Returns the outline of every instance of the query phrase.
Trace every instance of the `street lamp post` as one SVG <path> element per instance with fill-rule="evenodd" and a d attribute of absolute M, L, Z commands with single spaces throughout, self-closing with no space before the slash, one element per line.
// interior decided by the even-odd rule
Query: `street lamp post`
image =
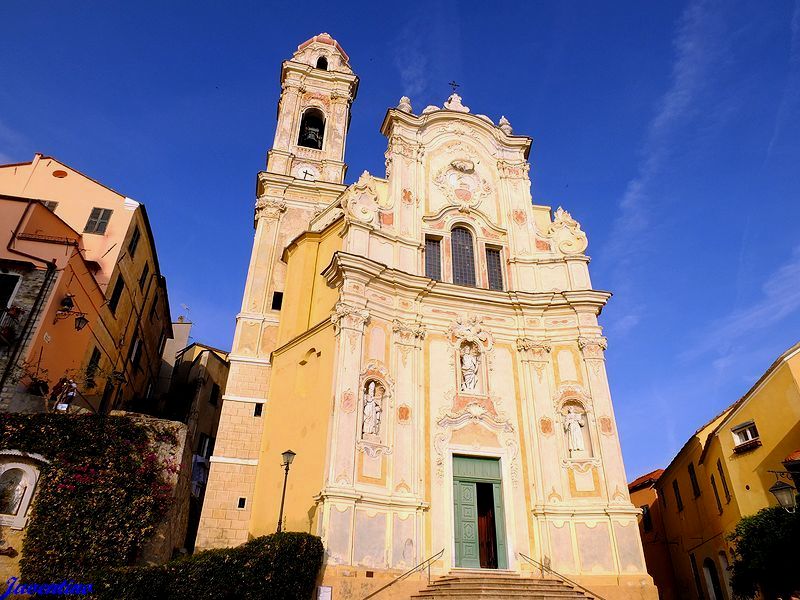
<path fill-rule="evenodd" d="M 285 469 L 283 488 L 280 507 L 280 510 L 277 528 L 277 533 L 282 532 L 282 525 L 284 505 L 286 488 L 288 477 L 289 468 L 296 454 L 292 450 L 288 450 L 282 453 L 283 462 L 282 465 Z"/>

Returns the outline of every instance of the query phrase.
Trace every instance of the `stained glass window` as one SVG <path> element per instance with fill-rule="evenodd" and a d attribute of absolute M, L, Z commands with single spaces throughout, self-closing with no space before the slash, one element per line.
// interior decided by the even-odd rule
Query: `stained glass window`
<path fill-rule="evenodd" d="M 451 233 L 452 264 L 453 270 L 453 282 L 460 285 L 475 286 L 475 265 L 473 244 L 471 233 L 466 229 L 462 227 L 455 227 Z"/>

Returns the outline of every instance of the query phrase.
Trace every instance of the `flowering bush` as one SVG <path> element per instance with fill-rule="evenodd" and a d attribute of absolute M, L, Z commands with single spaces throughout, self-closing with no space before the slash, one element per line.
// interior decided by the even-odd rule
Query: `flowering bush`
<path fill-rule="evenodd" d="M 141 422 L 129 418 L 90 415 L 20 414 L 0 414 L 0 449 L 13 449 L 42 455 L 51 462 L 41 467 L 41 475 L 26 531 L 20 564 L 22 579 L 26 581 L 59 581 L 64 579 L 87 580 L 97 568 L 130 565 L 171 506 L 171 488 L 166 476 L 177 466 L 159 458 L 156 440 L 176 444 L 175 434 L 156 423 Z"/>

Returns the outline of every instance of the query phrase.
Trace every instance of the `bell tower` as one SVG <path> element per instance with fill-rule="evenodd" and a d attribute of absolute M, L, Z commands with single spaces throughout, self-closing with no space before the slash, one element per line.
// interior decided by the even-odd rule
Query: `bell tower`
<path fill-rule="evenodd" d="M 358 77 L 353 74 L 347 54 L 329 34 L 323 32 L 300 45 L 292 58 L 282 63 L 281 76 L 282 91 L 278 111 L 278 121 L 273 146 L 268 155 L 267 172 L 288 175 L 298 179 L 320 181 L 342 184 L 346 171 L 344 159 L 347 132 L 349 125 L 351 105 L 357 94 Z"/>
<path fill-rule="evenodd" d="M 241 310 L 236 318 L 236 328 L 229 357 L 230 367 L 208 479 L 196 544 L 197 549 L 239 545 L 247 540 L 257 476 L 264 418 L 270 410 L 271 353 L 276 348 L 283 304 L 298 301 L 291 297 L 283 298 L 286 287 L 286 264 L 280 259 L 286 245 L 305 230 L 316 213 L 333 202 L 345 189 L 345 143 L 352 103 L 356 95 L 359 80 L 352 72 L 347 54 L 329 34 L 322 33 L 301 44 L 290 60 L 283 62 L 281 70 L 281 90 L 273 148 L 268 153 L 266 170 L 258 173 L 254 221 L 255 233 Z"/>

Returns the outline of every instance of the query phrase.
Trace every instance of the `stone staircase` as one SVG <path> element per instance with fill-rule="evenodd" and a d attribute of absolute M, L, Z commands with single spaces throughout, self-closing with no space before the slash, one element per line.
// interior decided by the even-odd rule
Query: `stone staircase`
<path fill-rule="evenodd" d="M 552 578 L 535 578 L 521 577 L 512 571 L 460 570 L 436 580 L 418 593 L 411 596 L 411 600 L 564 600 L 594 600 L 594 596 L 589 596 L 582 591 L 560 580 Z"/>

